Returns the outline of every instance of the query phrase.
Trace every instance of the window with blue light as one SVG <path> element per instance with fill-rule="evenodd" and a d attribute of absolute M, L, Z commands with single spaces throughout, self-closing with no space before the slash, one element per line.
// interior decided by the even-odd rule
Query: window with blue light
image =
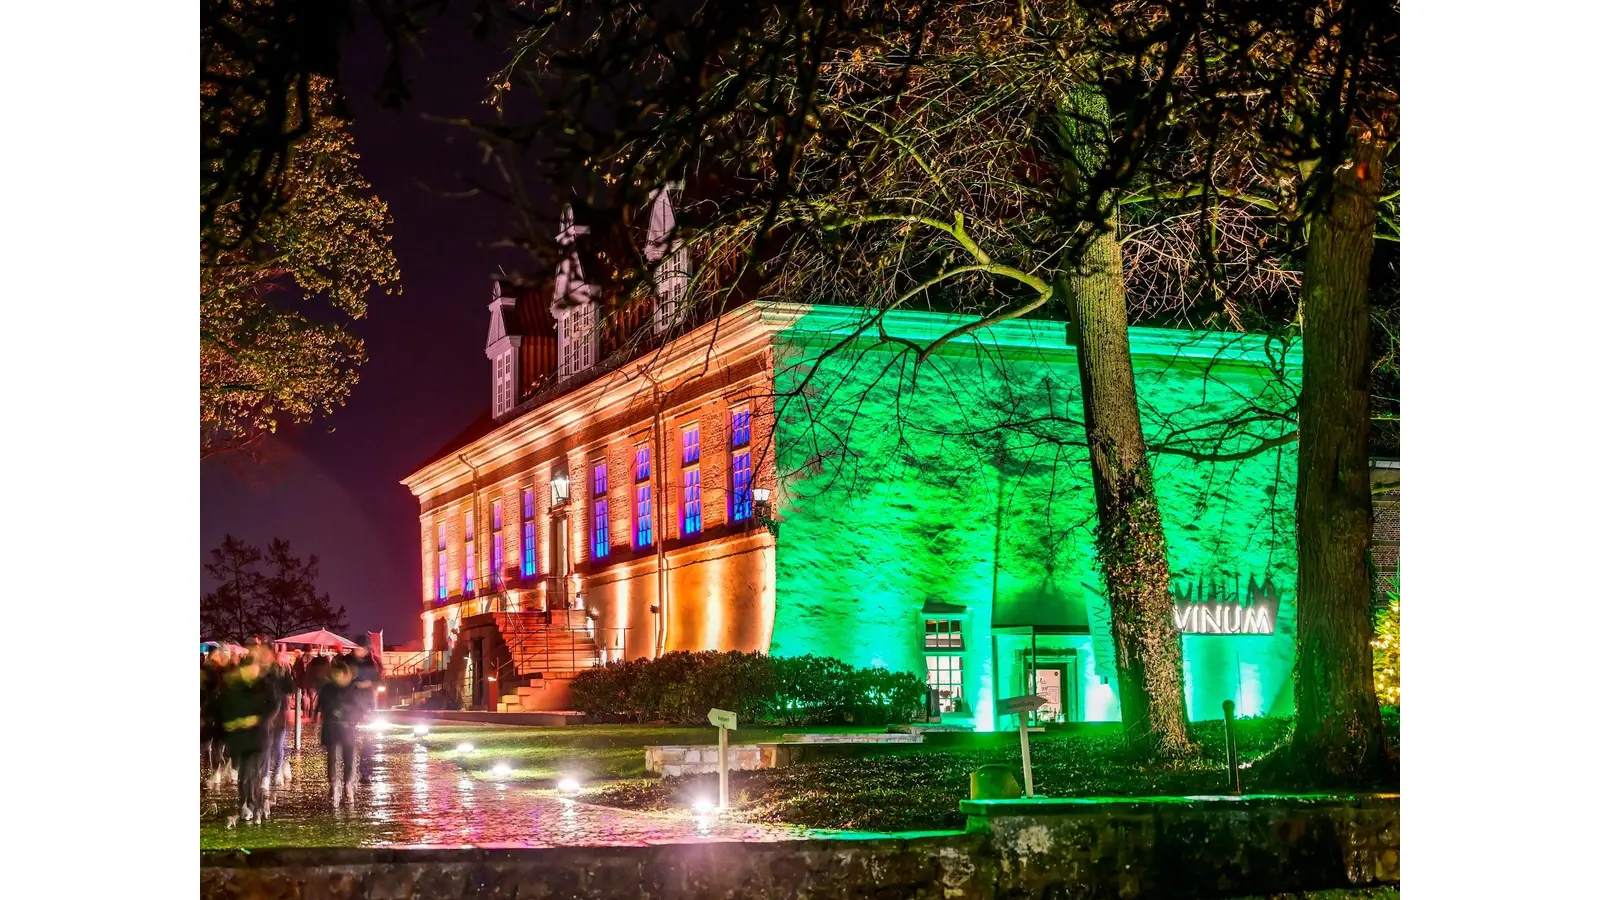
<path fill-rule="evenodd" d="M 702 528 L 701 492 L 700 483 L 700 472 L 697 468 L 684 471 L 684 500 L 682 522 L 682 534 L 687 535 L 698 534 Z"/>
<path fill-rule="evenodd" d="M 447 599 L 447 561 L 446 538 L 446 525 L 441 522 L 438 526 L 437 549 L 436 553 L 437 571 L 437 582 L 436 587 L 437 599 L 441 601 Z"/>
<path fill-rule="evenodd" d="M 525 578 L 531 577 L 537 574 L 535 543 L 534 492 L 531 487 L 522 490 L 522 523 L 521 562 L 521 575 Z"/>
<path fill-rule="evenodd" d="M 651 487 L 647 482 L 636 485 L 636 500 L 635 545 L 639 547 L 649 546 L 653 540 L 653 525 L 652 494 Z"/>
<path fill-rule="evenodd" d="M 635 547 L 647 547 L 653 542 L 653 513 L 652 492 L 649 480 L 651 476 L 651 463 L 650 446 L 641 444 L 635 451 L 635 510 L 634 543 Z"/>
<path fill-rule="evenodd" d="M 502 587 L 504 582 L 504 537 L 502 527 L 503 522 L 502 513 L 502 503 L 499 499 L 492 502 L 492 521 L 491 568 L 490 576 L 492 585 L 496 588 Z"/>
<path fill-rule="evenodd" d="M 752 490 L 752 464 L 749 446 L 751 439 L 750 410 L 740 410 L 732 413 L 730 424 L 730 446 L 732 455 L 730 469 L 729 511 L 731 520 L 736 522 L 748 520 L 753 513 Z"/>
<path fill-rule="evenodd" d="M 468 511 L 464 516 L 465 556 L 466 562 L 465 567 L 464 596 L 473 596 L 476 588 L 476 561 L 473 513 Z"/>
<path fill-rule="evenodd" d="M 683 464 L 686 466 L 699 464 L 700 456 L 700 438 L 698 424 L 685 429 L 683 433 Z"/>
<path fill-rule="evenodd" d="M 702 529 L 702 513 L 699 463 L 700 459 L 700 437 L 698 423 L 684 427 L 682 434 L 683 487 L 683 501 L 680 513 L 680 537 L 700 533 Z"/>
<path fill-rule="evenodd" d="M 751 517 L 753 510 L 751 483 L 751 461 L 749 452 L 746 450 L 733 455 L 730 500 L 732 521 L 744 521 Z"/>
<path fill-rule="evenodd" d="M 593 507 L 592 556 L 597 559 L 606 557 L 609 553 L 609 505 L 605 495 L 608 488 L 608 467 L 605 462 L 595 465 L 593 472 Z"/>

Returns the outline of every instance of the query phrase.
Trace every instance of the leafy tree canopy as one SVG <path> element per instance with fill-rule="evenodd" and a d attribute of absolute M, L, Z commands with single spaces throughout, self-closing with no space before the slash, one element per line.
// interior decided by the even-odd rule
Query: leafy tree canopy
<path fill-rule="evenodd" d="M 237 200 L 221 205 L 216 232 L 202 235 L 201 308 L 201 458 L 250 445 L 285 420 L 303 422 L 343 404 L 357 380 L 357 367 L 366 360 L 363 342 L 346 325 L 366 314 L 366 294 L 378 286 L 397 293 L 399 274 L 388 231 L 392 221 L 387 207 L 361 176 L 348 122 L 337 114 L 336 92 L 330 80 L 316 76 L 309 80 L 309 131 L 295 146 L 286 172 L 283 205 L 257 223 L 247 237 L 244 211 Z"/>

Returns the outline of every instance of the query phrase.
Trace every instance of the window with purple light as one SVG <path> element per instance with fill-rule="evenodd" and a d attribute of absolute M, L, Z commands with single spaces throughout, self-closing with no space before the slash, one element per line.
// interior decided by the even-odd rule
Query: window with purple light
<path fill-rule="evenodd" d="M 700 437 L 698 423 L 684 428 L 682 436 L 683 484 L 683 500 L 680 518 L 680 536 L 686 536 L 700 533 L 702 529 L 702 514 L 700 472 L 698 465 L 700 458 Z"/>
<path fill-rule="evenodd" d="M 464 596 L 474 596 L 476 588 L 476 562 L 474 524 L 474 515 L 471 511 L 464 513 L 465 557 L 465 571 L 463 592 Z"/>
<path fill-rule="evenodd" d="M 606 494 L 608 487 L 608 467 L 606 463 L 599 463 L 593 469 L 593 503 L 592 556 L 597 559 L 606 557 L 609 553 L 609 506 Z"/>
<path fill-rule="evenodd" d="M 437 580 L 436 587 L 437 599 L 443 602 L 447 597 L 447 568 L 446 525 L 442 521 L 437 528 L 437 545 L 436 556 Z"/>
<path fill-rule="evenodd" d="M 503 587 L 504 581 L 504 537 L 502 527 L 502 503 L 499 499 L 492 502 L 492 522 L 491 567 L 490 576 L 492 586 L 497 589 Z"/>
<path fill-rule="evenodd" d="M 634 543 L 635 547 L 647 547 L 653 542 L 653 502 L 651 485 L 649 481 L 651 474 L 651 464 L 650 449 L 649 445 L 640 445 L 635 452 L 635 510 Z"/>
<path fill-rule="evenodd" d="M 753 510 L 752 491 L 752 470 L 750 448 L 751 435 L 750 410 L 733 411 L 730 423 L 730 446 L 732 455 L 730 469 L 729 512 L 731 520 L 736 522 L 750 519 Z"/>
<path fill-rule="evenodd" d="M 521 574 L 525 579 L 537 574 L 535 538 L 535 512 L 534 489 L 525 487 L 522 492 L 522 541 L 520 549 L 521 557 Z"/>

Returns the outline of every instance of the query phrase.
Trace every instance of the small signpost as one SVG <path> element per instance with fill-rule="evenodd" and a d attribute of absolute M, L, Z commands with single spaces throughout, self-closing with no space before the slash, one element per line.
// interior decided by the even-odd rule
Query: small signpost
<path fill-rule="evenodd" d="M 727 751 L 729 730 L 737 730 L 737 716 L 734 712 L 713 708 L 708 715 L 709 722 L 719 728 L 718 760 L 719 782 L 719 809 L 724 810 L 729 806 L 728 773 Z"/>
<path fill-rule="evenodd" d="M 1018 715 L 1021 752 L 1023 768 L 1025 797 L 1034 797 L 1028 730 L 1027 714 L 1042 707 L 1047 702 L 1044 697 L 1033 695 L 1024 695 L 1001 700 L 1002 709 L 1007 713 L 1014 713 Z"/>

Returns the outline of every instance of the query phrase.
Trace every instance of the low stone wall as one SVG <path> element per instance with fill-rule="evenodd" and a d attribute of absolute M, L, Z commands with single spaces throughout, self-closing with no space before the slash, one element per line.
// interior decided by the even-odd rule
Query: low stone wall
<path fill-rule="evenodd" d="M 471 897 L 595 900 L 688 900 L 700 898 L 989 897 L 994 872 L 981 862 L 982 836 L 957 834 L 915 839 L 817 840 L 774 843 L 710 843 L 638 847 L 505 850 L 373 849 L 345 850 L 263 849 L 246 854 L 235 851 L 201 854 L 201 898 L 236 900 L 315 898 L 319 900 L 460 900 Z"/>
<path fill-rule="evenodd" d="M 825 758 L 859 755 L 885 745 L 921 744 L 921 734 L 786 734 L 782 741 L 729 745 L 729 770 L 770 769 Z M 716 745 L 656 745 L 645 747 L 645 768 L 648 773 L 669 776 L 718 772 Z"/>
<path fill-rule="evenodd" d="M 997 900 L 1016 897 L 1145 898 L 1233 897 L 1394 884 L 1399 880 L 1399 801 L 1396 795 L 1352 797 L 1165 798 L 1104 801 L 987 801 L 963 804 L 971 822 L 968 833 L 939 833 L 913 837 L 550 849 L 274 849 L 202 853 L 200 878 L 202 898 L 406 898 L 410 900 L 461 900 L 468 897 L 689 900 L 694 897 L 805 899 L 903 897 Z"/>
<path fill-rule="evenodd" d="M 1030 896 L 1066 885 L 1082 886 L 1075 896 L 1151 896 L 1172 897 L 1287 892 L 1399 882 L 1399 795 L 1328 795 L 1324 794 L 1108 799 L 1088 798 L 962 801 L 970 832 L 990 835 L 1002 884 Z"/>
<path fill-rule="evenodd" d="M 878 744 L 919 744 L 924 741 L 920 733 L 887 733 L 816 733 L 786 734 L 782 736 L 782 741 L 796 743 Z"/>
<path fill-rule="evenodd" d="M 645 768 L 648 773 L 670 776 L 714 772 L 718 771 L 718 749 L 716 745 L 658 745 L 645 747 Z M 729 770 L 749 770 L 776 767 L 774 744 L 729 744 Z"/>

